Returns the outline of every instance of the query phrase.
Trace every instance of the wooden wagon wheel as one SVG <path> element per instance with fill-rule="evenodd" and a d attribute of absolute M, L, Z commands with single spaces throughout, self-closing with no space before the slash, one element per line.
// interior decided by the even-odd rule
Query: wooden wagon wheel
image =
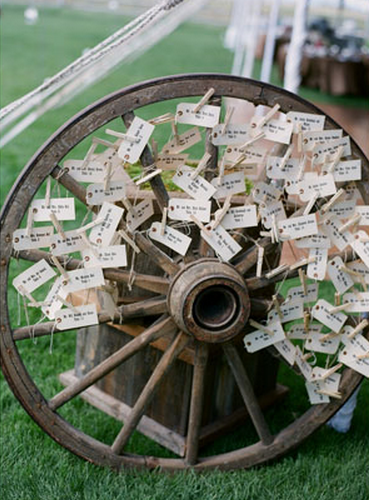
<path fill-rule="evenodd" d="M 44 181 L 51 176 L 82 203 L 86 205 L 86 189 L 60 164 L 68 153 L 83 140 L 114 119 L 122 117 L 127 127 L 132 123 L 135 110 L 164 101 L 181 98 L 199 98 L 213 87 L 212 106 L 220 106 L 222 97 L 231 97 L 270 107 L 279 104 L 281 112 L 295 111 L 304 113 L 321 114 L 319 109 L 300 98 L 278 88 L 246 79 L 215 74 L 198 74 L 163 78 L 136 85 L 117 92 L 90 106 L 68 122 L 47 141 L 23 170 L 8 197 L 1 215 L 1 360 L 4 373 L 14 393 L 29 414 L 52 438 L 77 455 L 97 464 L 117 468 L 130 466 L 179 470 L 193 467 L 198 470 L 217 468 L 224 470 L 249 467 L 278 457 L 295 447 L 331 417 L 348 398 L 360 382 L 361 375 L 348 368 L 344 370 L 340 386 L 341 399 L 332 399 L 329 403 L 313 406 L 276 435 L 272 435 L 240 358 L 240 340 L 256 316 L 259 323 L 276 304 L 272 285 L 298 275 L 299 269 L 306 269 L 306 265 L 280 273 L 274 272 L 279 263 L 270 262 L 271 268 L 259 277 L 254 277 L 260 248 L 264 248 L 264 258 L 277 247 L 270 235 L 258 238 L 261 227 L 237 230 L 233 234 L 235 243 L 243 249 L 223 263 L 204 240 L 209 230 L 200 221 L 201 239 L 196 224 L 190 224 L 191 244 L 186 256 L 170 253 L 167 248 L 143 232 L 129 233 L 124 218 L 120 222 L 120 228 L 151 261 L 162 270 L 161 276 L 135 274 L 135 286 L 154 292 L 154 297 L 122 306 L 114 321 L 141 316 L 153 319 L 145 331 L 73 384 L 47 401 L 30 376 L 22 360 L 17 345 L 32 336 L 49 336 L 59 331 L 54 321 L 16 328 L 8 310 L 8 294 L 9 266 L 15 257 L 33 263 L 44 260 L 62 271 L 79 269 L 81 263 L 77 259 L 52 261 L 49 253 L 38 249 L 26 249 L 14 253 L 14 233 L 25 221 L 27 210 Z M 159 337 L 171 334 L 172 340 L 134 406 L 125 424 L 113 443 L 102 443 L 78 430 L 60 416 L 57 410 L 127 359 Z M 184 348 L 191 344 L 195 351 L 195 360 L 185 457 L 181 458 L 165 458 L 127 454 L 124 449 L 161 380 Z M 209 346 L 216 342 L 224 352 L 233 373 L 248 412 L 259 437 L 259 441 L 247 447 L 213 456 L 199 457 L 198 450 L 203 394 L 203 382 Z M 169 195 L 160 175 L 154 175 L 149 181 L 158 212 L 156 229 L 159 234 L 166 221 L 161 214 L 168 207 Z M 207 128 L 205 141 L 206 161 L 205 178 L 210 182 L 218 170 L 218 147 L 213 144 L 212 130 Z M 358 186 L 365 202 L 369 204 L 368 161 L 352 140 L 352 157 L 361 159 L 363 169 L 362 180 Z M 111 282 L 126 283 L 133 277 L 128 269 L 106 268 L 103 276 Z M 146 145 L 139 160 L 149 178 L 156 159 Z M 299 208 L 285 198 L 285 205 L 289 218 Z M 327 116 L 325 130 L 340 128 Z M 100 324 L 111 320 L 108 314 L 101 312 L 98 317 Z M 234 196 L 231 203 L 242 205 L 245 197 Z M 316 201 L 318 209 L 326 199 L 320 198 Z M 133 203 L 132 195 L 126 196 L 126 203 Z M 34 301 L 33 297 L 23 288 L 24 295 Z M 53 219 L 59 233 L 63 231 Z M 212 213 L 218 207 L 212 202 Z M 96 204 L 92 210 L 98 212 Z"/>

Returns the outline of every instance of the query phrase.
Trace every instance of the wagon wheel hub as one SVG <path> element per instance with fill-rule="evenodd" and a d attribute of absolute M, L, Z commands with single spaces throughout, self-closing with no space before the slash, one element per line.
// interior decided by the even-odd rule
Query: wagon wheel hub
<path fill-rule="evenodd" d="M 181 270 L 174 278 L 168 294 L 168 304 L 169 310 L 174 320 L 180 329 L 200 340 L 205 342 L 216 343 L 227 341 L 239 334 L 244 328 L 250 313 L 250 304 L 249 295 L 243 277 L 231 265 L 220 262 L 216 259 L 201 259 L 195 263 L 191 263 Z"/>

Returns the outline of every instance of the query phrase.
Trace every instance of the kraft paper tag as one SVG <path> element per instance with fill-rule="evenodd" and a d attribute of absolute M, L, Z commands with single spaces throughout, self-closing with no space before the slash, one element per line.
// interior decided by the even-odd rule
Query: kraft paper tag
<path fill-rule="evenodd" d="M 324 280 L 327 268 L 328 249 L 324 248 L 311 248 L 309 251 L 309 258 L 313 258 L 316 260 L 309 263 L 307 267 L 307 276 L 308 278 L 320 281 Z"/>
<path fill-rule="evenodd" d="M 328 249 L 331 247 L 331 243 L 329 238 L 326 235 L 322 234 L 318 234 L 314 235 L 310 235 L 312 236 L 302 238 L 295 241 L 295 244 L 297 248 L 319 248 L 323 249 L 324 248 Z"/>
<path fill-rule="evenodd" d="M 299 367 L 300 371 L 304 377 L 307 381 L 311 381 L 312 379 L 312 368 L 310 364 L 305 360 L 303 359 L 303 355 L 299 346 L 296 346 L 295 361 L 296 365 Z"/>
<path fill-rule="evenodd" d="M 263 182 L 257 182 L 252 192 L 252 195 L 255 202 L 258 203 L 270 204 L 279 201 L 283 193 L 278 189 L 270 184 L 267 184 Z"/>
<path fill-rule="evenodd" d="M 278 319 L 282 323 L 283 323 L 303 318 L 303 301 L 300 299 L 296 299 L 280 306 L 280 310 L 283 316 L 280 318 L 277 311 L 273 308 L 268 314 L 268 321 L 272 322 Z"/>
<path fill-rule="evenodd" d="M 286 300 L 291 301 L 295 300 L 300 299 L 305 303 L 316 302 L 318 299 L 318 293 L 319 287 L 318 283 L 314 283 L 307 286 L 307 295 L 304 295 L 304 291 L 302 286 L 293 287 L 288 290 Z"/>
<path fill-rule="evenodd" d="M 273 224 L 273 215 L 274 217 L 275 223 L 286 219 L 286 215 L 283 203 L 282 201 L 280 201 L 265 205 L 261 204 L 259 210 L 261 216 L 261 220 L 263 224 L 266 229 L 271 229 Z"/>
<path fill-rule="evenodd" d="M 320 226 L 323 233 L 327 235 L 330 239 L 333 245 L 335 245 L 341 252 L 353 241 L 353 236 L 351 232 L 347 230 L 342 233 L 339 232 L 339 228 L 342 226 L 342 222 L 336 217 L 330 217 L 324 220 L 324 223 Z"/>
<path fill-rule="evenodd" d="M 363 336 L 356 336 L 355 338 L 357 341 L 355 344 L 351 343 L 343 348 L 339 355 L 338 360 L 340 362 L 351 368 L 366 377 L 369 377 L 369 358 L 361 358 L 357 356 L 366 355 L 369 351 L 369 343 Z M 356 337 L 362 337 L 359 340 Z"/>
<path fill-rule="evenodd" d="M 350 303 L 350 305 L 346 310 L 345 308 L 345 312 L 350 313 L 354 313 L 369 312 L 369 292 L 360 292 L 360 294 L 351 293 L 347 293 L 343 295 L 343 303 L 348 302 Z"/>
<path fill-rule="evenodd" d="M 305 179 L 298 184 L 298 192 L 300 199 L 304 202 L 308 202 L 316 193 L 320 197 L 326 197 L 335 194 L 337 190 L 335 184 L 334 179 L 332 174 L 328 174 L 321 176 L 317 176 L 314 178 L 309 178 Z"/>
<path fill-rule="evenodd" d="M 164 170 L 175 170 L 181 166 L 185 164 L 188 158 L 189 154 L 159 154 L 156 163 L 157 168 Z"/>
<path fill-rule="evenodd" d="M 306 382 L 306 387 L 308 394 L 310 403 L 313 405 L 318 404 L 327 403 L 331 402 L 329 396 L 325 394 L 321 394 L 319 391 L 323 390 L 325 385 L 323 381 L 315 381 L 313 382 Z"/>
<path fill-rule="evenodd" d="M 124 212 L 122 208 L 108 202 L 104 202 L 97 216 L 98 219 L 103 221 L 101 223 L 93 227 L 89 235 L 89 240 L 94 244 L 100 246 L 106 246 L 110 245 L 115 235 L 115 231 Z"/>
<path fill-rule="evenodd" d="M 162 153 L 165 154 L 178 154 L 184 151 L 202 140 L 201 134 L 198 128 L 194 127 L 179 135 L 177 140 L 176 137 L 163 146 Z"/>
<path fill-rule="evenodd" d="M 288 339 L 285 339 L 281 341 L 274 344 L 274 346 L 278 351 L 287 361 L 291 366 L 294 364 L 295 360 L 296 353 L 296 349 L 293 343 Z"/>
<path fill-rule="evenodd" d="M 55 313 L 56 328 L 59 330 L 65 330 L 75 328 L 79 328 L 94 325 L 99 323 L 98 318 L 97 312 L 95 304 L 90 304 L 76 307 L 78 313 L 73 311 L 70 309 L 64 309 L 60 310 Z"/>
<path fill-rule="evenodd" d="M 214 196 L 215 199 L 225 198 L 229 195 L 234 194 L 241 193 L 245 192 L 246 187 L 245 184 L 245 176 L 244 172 L 240 171 L 229 174 L 223 176 L 221 184 L 219 184 L 219 177 L 215 178 L 210 182 L 216 189 Z"/>
<path fill-rule="evenodd" d="M 280 168 L 283 158 L 275 156 L 270 156 L 267 161 L 266 170 L 266 174 L 268 178 L 273 179 L 279 180 L 284 179 L 295 179 L 298 177 L 300 169 L 300 164 L 299 160 L 294 158 L 290 158 L 286 163 L 282 169 Z"/>
<path fill-rule="evenodd" d="M 52 267 L 47 263 L 45 259 L 43 259 L 38 262 L 17 276 L 13 281 L 13 285 L 20 294 L 24 295 L 22 289 L 26 290 L 26 292 L 31 293 L 52 278 L 56 276 L 56 273 Z"/>
<path fill-rule="evenodd" d="M 346 263 L 346 267 L 360 274 L 360 276 L 357 276 L 351 275 L 351 277 L 355 283 L 360 283 L 364 279 L 365 283 L 369 284 L 369 269 L 361 260 L 357 260 L 355 261 Z"/>
<path fill-rule="evenodd" d="M 347 156 L 351 155 L 351 146 L 350 139 L 348 136 L 343 138 L 323 144 L 319 144 L 312 149 L 312 153 L 315 159 L 316 163 L 320 163 L 327 160 L 333 160 L 334 156 L 341 147 L 343 147 L 343 152 L 342 156 Z"/>
<path fill-rule="evenodd" d="M 297 112 L 291 111 L 286 114 L 287 121 L 291 121 L 294 125 L 294 130 L 293 128 L 294 133 L 299 133 L 299 125 L 302 131 L 320 131 L 324 129 L 325 117 L 324 115 L 320 115 L 309 113 Z"/>
<path fill-rule="evenodd" d="M 69 175 L 79 182 L 94 183 L 102 182 L 104 180 L 106 169 L 103 164 L 96 160 L 90 160 L 85 167 L 84 164 L 84 160 L 65 160 L 63 164 L 63 168 L 69 173 Z"/>
<path fill-rule="evenodd" d="M 335 182 L 343 182 L 360 180 L 362 175 L 361 168 L 361 160 L 349 160 L 347 161 L 342 161 L 337 164 L 332 172 L 334 177 Z M 324 170 L 329 170 L 330 165 L 329 163 L 324 166 Z"/>
<path fill-rule="evenodd" d="M 51 198 L 50 201 L 49 207 L 46 206 L 46 199 L 39 199 L 33 200 L 30 206 L 29 210 L 32 210 L 33 214 L 33 220 L 36 222 L 51 221 L 50 212 L 54 213 L 59 221 L 68 220 L 75 220 L 75 198 Z"/>
<path fill-rule="evenodd" d="M 68 294 L 63 285 L 64 277 L 62 276 L 57 277 L 47 295 L 43 301 L 48 304 L 43 306 L 42 305 L 41 309 L 43 313 L 48 319 L 53 320 L 55 317 L 55 313 L 62 308 L 63 304 L 62 301 L 58 299 L 58 296 L 65 300 L 67 298 Z"/>
<path fill-rule="evenodd" d="M 193 215 L 199 220 L 207 223 L 210 221 L 211 207 L 211 201 L 203 201 L 191 199 L 172 198 L 169 200 L 168 211 L 168 218 L 175 220 L 184 220 L 188 221 L 191 220 L 191 215 Z"/>
<path fill-rule="evenodd" d="M 286 144 L 290 144 L 293 127 L 293 123 L 283 122 L 279 120 L 269 120 L 260 130 L 265 133 L 265 139 L 275 142 Z"/>
<path fill-rule="evenodd" d="M 212 143 L 217 146 L 226 145 L 239 145 L 244 143 L 250 138 L 248 134 L 249 126 L 248 124 L 228 124 L 223 134 L 224 124 L 218 124 L 213 128 L 212 137 Z"/>
<path fill-rule="evenodd" d="M 132 164 L 136 163 L 138 161 L 154 130 L 155 126 L 138 117 L 135 117 L 132 123 L 129 127 L 126 132 L 127 136 L 134 137 L 136 141 L 123 140 L 119 147 L 118 154 L 120 158 Z"/>
<path fill-rule="evenodd" d="M 45 226 L 43 227 L 33 227 L 28 235 L 26 229 L 18 229 L 14 231 L 13 236 L 13 247 L 15 251 L 43 248 L 49 247 L 51 242 L 51 238 L 54 232 L 53 226 Z"/>
<path fill-rule="evenodd" d="M 179 123 L 200 126 L 208 128 L 213 128 L 219 123 L 220 111 L 221 110 L 220 106 L 204 105 L 196 114 L 193 110 L 197 107 L 197 103 L 181 103 L 177 105 L 176 114 L 176 121 Z"/>
<path fill-rule="evenodd" d="M 340 342 L 340 336 L 338 335 L 329 339 L 322 341 L 321 339 L 325 336 L 318 333 L 310 333 L 305 343 L 305 348 L 308 350 L 328 354 L 334 354 L 337 350 L 339 346 Z"/>
<path fill-rule="evenodd" d="M 191 243 L 192 239 L 181 232 L 166 225 L 163 236 L 161 233 L 161 222 L 154 222 L 151 226 L 149 232 L 149 237 L 154 240 L 159 242 L 173 250 L 183 256 L 185 255 Z"/>
<path fill-rule="evenodd" d="M 315 214 L 311 214 L 278 221 L 278 226 L 279 232 L 281 239 L 291 239 L 291 240 L 304 237 L 310 236 L 318 233 L 317 223 Z"/>
<path fill-rule="evenodd" d="M 369 224 L 369 205 L 360 205 L 355 207 L 355 214 L 359 214 L 360 216 L 359 225 L 362 226 L 368 226 Z"/>
<path fill-rule="evenodd" d="M 354 215 L 355 212 L 356 202 L 355 200 L 344 200 L 346 201 L 339 202 L 330 207 L 326 213 L 327 217 L 334 216 L 340 219 L 347 219 Z"/>
<path fill-rule="evenodd" d="M 329 312 L 334 306 L 323 299 L 320 299 L 315 305 L 312 309 L 312 317 L 314 318 L 332 330 L 336 333 L 338 333 L 346 321 L 348 316 L 340 312 L 334 313 L 332 314 Z"/>
<path fill-rule="evenodd" d="M 304 132 L 303 135 L 302 145 L 304 151 L 310 151 L 314 149 L 315 144 L 325 144 L 325 143 L 341 139 L 343 134 L 342 129 L 337 129 L 333 130 L 313 131 Z"/>
<path fill-rule="evenodd" d="M 88 269 L 79 269 L 68 272 L 68 281 L 64 280 L 63 285 L 65 289 L 68 293 L 76 292 L 80 290 L 102 286 L 105 282 L 103 273 L 101 267 L 96 267 Z"/>
<path fill-rule="evenodd" d="M 310 323 L 308 331 L 306 332 L 303 324 L 298 324 L 292 325 L 287 335 L 289 339 L 296 340 L 306 340 L 310 334 L 315 333 L 319 333 L 322 331 L 323 325 L 319 324 Z"/>
<path fill-rule="evenodd" d="M 54 234 L 51 239 L 50 244 L 50 250 L 53 256 L 58 256 L 65 255 L 73 252 L 80 251 L 86 248 L 86 243 L 83 239 L 81 235 L 76 233 L 76 230 L 72 230 L 65 232 L 66 239 L 64 239 L 58 234 Z"/>

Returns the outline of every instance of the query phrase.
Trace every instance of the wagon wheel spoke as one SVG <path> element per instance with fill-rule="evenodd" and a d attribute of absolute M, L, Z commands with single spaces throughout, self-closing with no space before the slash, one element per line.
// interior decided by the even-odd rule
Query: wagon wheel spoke
<path fill-rule="evenodd" d="M 158 175 L 153 178 L 149 180 L 150 184 L 155 196 L 161 211 L 163 211 L 163 208 L 168 206 L 169 196 L 163 181 L 160 175 Z M 150 146 L 145 146 L 140 158 L 141 163 L 143 167 L 149 167 L 154 165 L 154 158 L 149 147 Z M 123 121 L 127 128 L 129 127 L 132 122 L 134 118 L 134 112 L 128 112 L 122 116 Z"/>
<path fill-rule="evenodd" d="M 167 334 L 171 333 L 175 330 L 175 326 L 170 318 L 165 318 L 160 321 L 155 323 L 120 349 L 96 366 L 76 382 L 68 386 L 52 398 L 49 402 L 49 407 L 54 410 L 60 407 L 89 387 L 117 367 L 151 342 Z"/>
<path fill-rule="evenodd" d="M 243 399 L 248 412 L 262 443 L 267 446 L 272 443 L 273 439 L 258 402 L 256 398 L 250 381 L 236 348 L 231 344 L 223 344 L 223 349 L 226 357 L 234 376 Z"/>
<path fill-rule="evenodd" d="M 190 339 L 185 333 L 179 333 L 162 357 L 141 393 L 131 411 L 128 418 L 115 440 L 112 446 L 113 452 L 119 454 L 123 449 L 137 425 L 159 386 L 159 384 L 165 375 L 171 367 L 178 356 L 188 343 Z"/>
<path fill-rule="evenodd" d="M 205 380 L 205 376 L 208 358 L 208 345 L 204 343 L 197 343 L 196 346 L 194 366 L 191 395 L 190 411 L 189 415 L 187 441 L 186 442 L 186 454 L 185 459 L 188 464 L 192 465 L 196 463 L 198 454 L 200 432 L 203 410 L 203 404 Z"/>
<path fill-rule="evenodd" d="M 169 282 L 166 278 L 139 273 L 135 273 L 135 278 L 134 285 L 140 288 L 162 294 L 167 292 L 169 286 Z M 45 259 L 50 265 L 55 267 L 55 263 L 51 259 L 49 253 L 39 250 L 23 250 L 13 255 L 14 257 L 33 262 L 37 262 L 43 259 Z M 119 283 L 129 283 L 131 279 L 131 272 L 116 268 L 107 268 L 103 270 L 104 278 Z M 59 257 L 59 262 L 69 271 L 81 268 L 82 264 L 82 261 L 78 259 L 68 259 L 64 261 L 64 259 Z"/>
<path fill-rule="evenodd" d="M 257 243 L 250 248 L 245 251 L 235 262 L 235 267 L 239 273 L 243 275 L 247 273 L 252 267 L 256 265 L 258 256 L 258 248 L 263 247 L 265 256 L 274 251 L 275 251 L 275 245 L 271 242 L 270 238 L 262 238 L 257 241 Z"/>
<path fill-rule="evenodd" d="M 166 297 L 156 297 L 144 300 L 125 305 L 120 306 L 112 321 L 118 321 L 117 322 L 139 317 L 144 317 L 158 315 L 167 312 L 167 306 Z M 17 341 L 37 337 L 49 335 L 52 333 L 57 333 L 68 330 L 55 330 L 55 323 L 52 321 L 18 328 L 13 331 L 13 339 Z M 112 320 L 111 316 L 105 313 L 99 313 L 98 316 L 99 324 L 111 322 Z M 75 328 L 71 328 L 72 331 Z"/>

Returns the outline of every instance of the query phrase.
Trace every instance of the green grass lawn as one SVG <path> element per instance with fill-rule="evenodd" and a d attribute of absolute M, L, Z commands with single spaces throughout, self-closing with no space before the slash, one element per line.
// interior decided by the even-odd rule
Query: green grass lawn
<path fill-rule="evenodd" d="M 369 383 L 364 382 L 351 431 L 343 436 L 326 427 L 322 428 L 296 451 L 278 462 L 252 470 L 227 473 L 214 472 L 200 475 L 191 472 L 169 475 L 156 472 L 123 472 L 119 475 L 84 462 L 62 448 L 45 435 L 23 410 L 1 376 L 0 382 L 1 420 L 1 470 L 0 474 L 1 498 L 7 500 L 68 500 L 72 499 L 101 500 L 116 499 L 138 500 L 219 499 L 230 500 L 263 499 L 324 500 L 366 500 L 369 496 L 368 463 L 369 442 L 368 417 Z M 1 203 L 27 160 L 49 136 L 71 116 L 92 102 L 117 89 L 142 80 L 170 74 L 190 72 L 230 72 L 233 55 L 222 47 L 223 29 L 215 27 L 186 24 L 137 60 L 126 65 L 63 107 L 48 113 L 1 151 Z M 31 90 L 47 77 L 52 75 L 81 54 L 84 48 L 93 46 L 122 25 L 125 20 L 117 16 L 62 10 L 41 10 L 39 23 L 34 26 L 24 26 L 22 8 L 4 6 L 1 18 L 1 101 L 3 106 Z M 73 333 L 55 336 L 52 356 L 48 353 L 49 339 L 40 338 L 35 346 L 31 341 L 23 341 L 20 348 L 28 369 L 47 398 L 61 389 L 54 375 L 70 368 L 74 362 L 75 338 Z M 78 399 L 61 410 L 61 414 L 78 427 L 100 439 L 111 441 L 119 430 L 120 424 Z M 293 379 L 294 388 L 282 408 L 268 411 L 267 418 L 273 428 L 277 429 L 307 407 L 307 400 L 302 383 Z M 248 426 L 206 449 L 205 453 L 219 452 L 247 442 L 253 431 Z M 136 433 L 132 443 L 143 453 L 169 455 L 156 444 Z M 301 93 L 316 101 L 329 99 L 325 95 L 302 89 Z M 333 101 L 359 106 L 369 105 L 364 100 L 347 98 Z M 16 314 L 16 304 L 13 300 L 12 313 Z M 282 375 L 287 380 L 290 374 L 286 373 Z M 273 83 L 279 83 L 275 74 Z"/>

